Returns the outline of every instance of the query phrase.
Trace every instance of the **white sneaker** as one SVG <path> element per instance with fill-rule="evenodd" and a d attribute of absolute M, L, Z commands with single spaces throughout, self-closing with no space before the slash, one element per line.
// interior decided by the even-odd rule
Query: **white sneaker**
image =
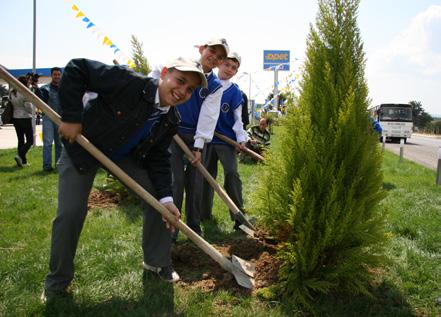
<path fill-rule="evenodd" d="M 180 276 L 178 274 L 173 268 L 171 265 L 166 267 L 157 267 L 151 266 L 143 262 L 144 273 L 150 272 L 154 272 L 155 273 L 163 280 L 172 283 L 174 283 L 180 280 Z"/>

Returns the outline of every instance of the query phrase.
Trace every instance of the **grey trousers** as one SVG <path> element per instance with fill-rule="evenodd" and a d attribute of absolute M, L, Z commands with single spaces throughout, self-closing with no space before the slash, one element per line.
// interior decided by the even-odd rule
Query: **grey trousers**
<path fill-rule="evenodd" d="M 224 172 L 224 187 L 228 195 L 239 209 L 243 209 L 242 184 L 238 173 L 237 156 L 235 149 L 229 145 L 219 144 L 211 144 L 211 143 L 206 146 L 206 154 L 204 160 L 204 164 L 211 175 L 215 178 L 217 177 L 217 170 L 218 162 L 220 159 Z M 203 196 L 201 206 L 201 220 L 210 219 L 212 216 L 212 212 L 214 191 L 210 184 L 204 180 L 203 189 Z M 230 210 L 231 219 L 234 220 L 233 214 Z"/>
<path fill-rule="evenodd" d="M 88 197 L 98 168 L 91 170 L 85 174 L 78 173 L 64 148 L 57 164 L 59 174 L 58 197 L 58 205 L 56 217 L 53 221 L 49 271 L 45 280 L 45 290 L 63 290 L 68 286 L 74 277 L 74 259 L 80 235 L 87 212 Z M 152 266 L 162 267 L 171 265 L 171 239 L 170 232 L 166 227 L 160 214 L 144 202 L 143 207 L 143 232 L 142 236 L 143 258 L 144 262 Z M 145 189 L 155 196 L 152 185 L 146 170 L 137 165 L 132 157 L 127 157 L 115 163 Z"/>
<path fill-rule="evenodd" d="M 173 180 L 173 201 L 182 214 L 183 197 L 185 188 L 185 205 L 186 223 L 192 230 L 201 235 L 200 220 L 200 204 L 202 192 L 203 180 L 202 174 L 187 160 L 183 151 L 175 141 L 172 141 L 170 148 L 171 150 L 171 161 Z M 194 135 L 178 133 L 178 134 L 191 150 L 194 143 Z M 202 152 L 202 157 L 205 155 Z"/>

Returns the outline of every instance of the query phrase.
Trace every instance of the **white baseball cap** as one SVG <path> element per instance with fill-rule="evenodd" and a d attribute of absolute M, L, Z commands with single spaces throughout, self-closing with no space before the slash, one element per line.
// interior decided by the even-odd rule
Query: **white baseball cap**
<path fill-rule="evenodd" d="M 221 46 L 223 47 L 225 51 L 225 55 L 228 56 L 229 52 L 229 47 L 227 42 L 226 39 L 222 38 L 213 38 L 206 42 L 205 45 L 210 46 Z"/>
<path fill-rule="evenodd" d="M 236 52 L 230 52 L 227 57 L 229 59 L 235 59 L 239 64 L 240 66 L 241 62 L 241 59 L 240 55 Z"/>
<path fill-rule="evenodd" d="M 209 87 L 208 86 L 207 80 L 201 66 L 200 62 L 193 59 L 181 57 L 179 57 L 175 59 L 168 62 L 165 66 L 167 68 L 173 68 L 183 72 L 193 72 L 198 74 L 201 80 L 201 87 L 205 88 Z"/>

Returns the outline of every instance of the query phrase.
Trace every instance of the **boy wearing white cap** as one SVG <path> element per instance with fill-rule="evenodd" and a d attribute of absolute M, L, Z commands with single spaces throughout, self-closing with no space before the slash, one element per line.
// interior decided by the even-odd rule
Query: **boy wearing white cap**
<path fill-rule="evenodd" d="M 239 87 L 229 80 L 237 74 L 241 61 L 241 57 L 235 52 L 231 52 L 219 67 L 218 76 L 221 81 L 223 88 L 223 95 L 221 101 L 220 112 L 215 131 L 238 142 L 243 148 L 247 140 L 247 134 L 243 127 L 242 116 L 242 107 L 244 102 L 242 93 Z M 207 146 L 204 164 L 212 176 L 216 179 L 217 173 L 217 164 L 220 159 L 224 170 L 224 187 L 228 195 L 239 208 L 243 210 L 242 188 L 242 184 L 239 176 L 236 156 L 239 149 L 237 149 L 214 136 L 213 140 Z M 202 212 L 201 218 L 204 220 L 212 217 L 213 195 L 213 188 L 204 180 L 202 204 L 201 208 Z M 235 221 L 235 228 L 236 230 L 241 222 Z M 233 213 L 230 211 L 231 218 L 234 220 Z"/>
<path fill-rule="evenodd" d="M 188 100 L 198 86 L 207 87 L 205 76 L 198 62 L 178 57 L 161 70 L 159 82 L 155 79 L 141 76 L 122 66 L 109 66 L 96 61 L 84 59 L 75 59 L 70 61 L 65 68 L 59 90 L 62 120 L 59 129 L 64 145 L 58 165 L 59 179 L 57 214 L 53 222 L 49 272 L 46 276 L 42 301 L 68 295 L 68 287 L 74 277 L 74 259 L 80 235 L 87 212 L 87 201 L 99 164 L 95 159 L 74 141 L 80 132 L 130 176 L 160 201 L 177 218 L 181 217 L 179 211 L 173 203 L 171 181 L 171 172 L 168 149 L 172 138 L 177 129 L 179 117 L 174 106 Z M 171 241 L 170 230 L 174 229 L 171 223 L 164 222 L 160 214 L 144 203 L 143 210 L 143 264 L 145 274 L 154 274 L 169 282 L 177 281 L 179 277 L 173 269 L 171 261 Z M 97 93 L 99 97 L 89 101 L 84 110 L 82 100 L 85 91 Z"/>
<path fill-rule="evenodd" d="M 216 38 L 206 42 L 203 46 L 199 46 L 200 62 L 208 83 L 208 88 L 200 88 L 195 91 L 192 96 L 187 102 L 180 105 L 177 108 L 181 117 L 181 122 L 178 129 L 178 134 L 183 140 L 193 151 L 195 158 L 189 165 L 182 150 L 173 140 L 171 146 L 171 161 L 173 176 L 173 197 L 177 207 L 181 210 L 182 206 L 184 189 L 186 194 L 186 219 L 187 225 L 197 233 L 201 235 L 200 220 L 200 207 L 202 196 L 203 177 L 198 170 L 192 165 L 200 161 L 204 145 L 212 140 L 215 128 L 219 115 L 222 92 L 222 86 L 217 76 L 213 73 L 213 69 L 219 66 L 229 53 L 229 48 L 225 39 L 220 38 Z"/>

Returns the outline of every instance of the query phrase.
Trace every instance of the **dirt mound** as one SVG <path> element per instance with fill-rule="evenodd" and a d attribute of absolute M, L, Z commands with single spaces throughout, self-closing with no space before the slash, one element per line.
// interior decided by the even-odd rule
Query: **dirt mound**
<path fill-rule="evenodd" d="M 92 191 L 89 196 L 88 205 L 88 210 L 95 207 L 100 208 L 110 208 L 114 207 L 120 203 L 122 199 L 122 198 L 120 194 L 108 191 Z"/>
<path fill-rule="evenodd" d="M 233 275 L 227 272 L 223 269 L 213 260 L 201 250 L 189 242 L 189 243 L 174 245 L 172 252 L 172 256 L 175 269 L 181 276 L 181 285 L 191 288 L 196 287 L 208 291 L 223 289 L 233 290 L 236 293 L 244 294 L 251 292 L 239 286 L 236 282 Z M 212 245 L 222 254 L 229 258 L 233 254 L 256 265 L 255 282 L 255 290 L 267 286 L 276 282 L 280 263 L 275 259 L 276 247 L 260 240 L 252 239 L 247 237 L 243 237 L 233 240 L 229 240 L 222 243 Z"/>

